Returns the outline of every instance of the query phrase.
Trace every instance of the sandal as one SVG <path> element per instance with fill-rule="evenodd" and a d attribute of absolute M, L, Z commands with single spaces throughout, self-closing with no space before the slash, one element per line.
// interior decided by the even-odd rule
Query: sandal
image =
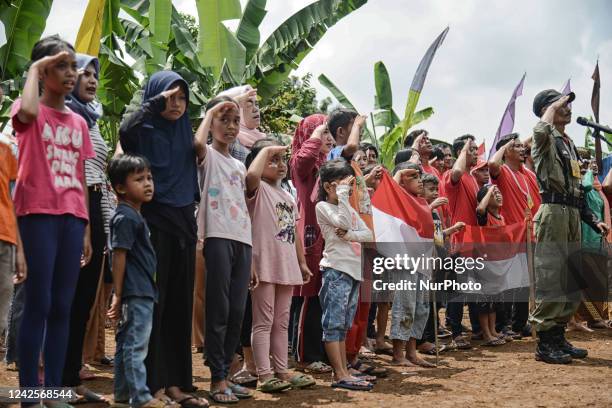
<path fill-rule="evenodd" d="M 292 383 L 285 381 L 279 379 L 275 377 L 272 377 L 261 384 L 256 390 L 266 393 L 276 393 L 281 392 L 288 389 L 292 387 Z"/>
<path fill-rule="evenodd" d="M 334 388 L 338 388 L 357 391 L 368 391 L 372 390 L 373 386 L 371 383 L 359 379 L 353 378 L 342 380 L 336 382 L 332 382 L 331 387 Z"/>
<path fill-rule="evenodd" d="M 239 402 L 239 399 L 233 394 L 231 389 L 229 387 L 224 390 L 217 390 L 209 392 L 210 398 L 215 402 L 221 404 L 235 404 Z M 219 397 L 222 395 L 229 397 L 229 399 L 223 399 Z"/>
<path fill-rule="evenodd" d="M 248 399 L 253 397 L 252 393 L 245 387 L 238 384 L 234 383 L 231 381 L 227 381 L 228 386 L 236 397 L 240 399 Z"/>
<path fill-rule="evenodd" d="M 359 355 L 360 357 L 364 357 L 371 358 L 376 356 L 376 353 L 368 348 L 362 345 L 359 351 Z"/>
<path fill-rule="evenodd" d="M 77 397 L 75 400 L 71 400 L 70 403 L 71 405 L 75 405 L 87 403 L 102 403 L 109 404 L 108 400 L 102 396 L 88 389 L 86 389 L 84 393 L 80 394 L 73 389 L 73 394 Z"/>
<path fill-rule="evenodd" d="M 370 375 L 379 378 L 384 378 L 388 376 L 388 372 L 385 368 L 379 367 L 375 367 L 374 365 L 370 365 L 364 364 L 361 360 L 357 360 L 357 361 L 354 365 L 349 364 L 349 368 L 352 368 L 364 374 Z"/>
<path fill-rule="evenodd" d="M 435 356 L 436 354 L 436 349 L 435 344 L 433 347 L 427 350 L 419 350 L 419 353 L 427 355 L 431 355 Z M 438 353 L 441 353 L 449 350 L 449 347 L 445 345 L 440 345 L 438 349 Z"/>
<path fill-rule="evenodd" d="M 458 350 L 466 350 L 472 348 L 472 347 L 471 343 L 464 337 L 462 336 L 458 336 L 452 340 L 455 346 Z"/>
<path fill-rule="evenodd" d="M 247 370 L 243 369 L 231 377 L 230 381 L 234 383 L 244 387 L 253 388 L 257 387 L 257 383 L 258 381 L 257 377 L 251 374 Z"/>
<path fill-rule="evenodd" d="M 490 347 L 494 347 L 499 346 L 506 344 L 506 341 L 502 338 L 496 337 L 498 338 L 493 338 L 493 339 L 482 344 L 482 346 Z"/>
<path fill-rule="evenodd" d="M 289 379 L 289 383 L 291 384 L 291 388 L 296 389 L 301 389 L 313 386 L 317 383 L 312 376 L 304 374 L 296 374 Z"/>
<path fill-rule="evenodd" d="M 321 374 L 328 373 L 332 371 L 332 367 L 320 361 L 318 361 L 310 364 L 303 369 L 304 372 L 309 374 L 312 373 L 317 374 Z"/>
<path fill-rule="evenodd" d="M 178 404 L 183 408 L 207 408 L 209 405 L 208 401 L 204 399 L 191 395 L 187 395 L 186 397 L 176 402 Z M 195 403 L 192 401 L 202 401 L 205 403 L 204 405 Z"/>

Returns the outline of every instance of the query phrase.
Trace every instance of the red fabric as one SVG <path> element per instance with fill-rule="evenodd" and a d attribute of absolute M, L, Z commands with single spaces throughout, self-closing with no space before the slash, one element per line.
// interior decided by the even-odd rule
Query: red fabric
<path fill-rule="evenodd" d="M 497 261 L 511 258 L 520 253 L 526 253 L 526 238 L 527 224 L 523 222 L 509 225 L 502 225 L 479 227 L 481 226 L 466 226 L 465 230 L 457 234 L 461 237 L 460 250 L 461 256 L 468 256 L 477 257 L 486 255 L 486 261 Z"/>
<path fill-rule="evenodd" d="M 428 204 L 424 199 L 410 195 L 395 182 L 388 173 L 384 172 L 380 183 L 371 200 L 373 206 L 378 210 L 401 220 L 416 230 L 418 234 L 421 238 L 426 238 L 433 239 L 434 233 L 434 227 L 432 214 Z M 383 237 L 382 242 L 400 242 L 400 239 L 389 241 L 385 241 Z M 378 236 L 377 231 L 374 232 Z"/>
<path fill-rule="evenodd" d="M 449 210 L 451 218 L 451 226 L 460 221 L 464 222 L 467 225 L 477 225 L 476 212 L 477 203 L 476 198 L 478 187 L 477 182 L 469 172 L 464 173 L 460 180 L 456 184 L 452 184 L 451 176 L 452 172 L 448 171 L 444 176 L 443 181 L 444 190 L 449 201 Z"/>
<path fill-rule="evenodd" d="M 316 218 L 315 204 L 311 199 L 311 194 L 316 185 L 317 175 L 318 170 L 325 160 L 325 155 L 320 152 L 322 141 L 318 139 L 310 139 L 314 129 L 326 121 L 326 116 L 321 114 L 309 116 L 301 121 L 295 133 L 292 144 L 292 156 L 290 162 L 291 175 L 293 184 L 297 191 L 297 203 L 300 218 L 297 223 L 297 231 L 302 239 L 306 260 L 313 276 L 308 284 L 296 287 L 295 296 L 316 296 L 321 285 L 321 275 L 319 269 L 319 263 L 322 256 L 324 244 Z M 309 237 L 305 236 L 305 230 L 308 225 Z"/>
<path fill-rule="evenodd" d="M 486 226 L 489 227 L 495 227 L 495 226 L 499 227 L 504 226 L 506 225 L 505 220 L 505 218 L 502 214 L 501 218 L 498 218 L 493 215 L 489 212 L 487 212 L 487 222 Z"/>
<path fill-rule="evenodd" d="M 500 169 L 500 174 L 493 180 L 493 184 L 497 185 L 503 197 L 503 205 L 501 209 L 501 213 L 508 224 L 512 224 L 525 221 L 525 210 L 528 206 L 527 198 L 523 192 L 528 192 L 532 199 L 534 205 L 531 209 L 532 218 L 536 213 L 541 203 L 541 199 L 535 174 L 523 166 L 516 172 L 511 169 L 504 164 Z"/>
<path fill-rule="evenodd" d="M 438 170 L 434 167 L 428 163 L 426 164 L 422 164 L 421 166 L 424 173 L 426 173 L 431 174 L 435 176 L 440 180 L 441 176 Z"/>

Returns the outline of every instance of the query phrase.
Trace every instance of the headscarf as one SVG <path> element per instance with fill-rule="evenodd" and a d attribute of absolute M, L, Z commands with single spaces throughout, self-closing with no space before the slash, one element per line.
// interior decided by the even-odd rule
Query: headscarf
<path fill-rule="evenodd" d="M 84 118 L 87 123 L 89 130 L 93 127 L 98 119 L 102 116 L 102 105 L 95 100 L 88 103 L 82 102 L 79 96 L 79 87 L 82 76 L 80 73 L 73 90 L 69 96 L 67 96 L 65 103 L 71 110 Z M 76 56 L 78 70 L 84 70 L 91 64 L 93 64 L 95 72 L 95 77 L 98 78 L 99 72 L 99 62 L 97 58 L 89 55 L 77 53 Z"/>
<path fill-rule="evenodd" d="M 257 128 L 251 129 L 246 126 L 245 116 L 243 110 L 243 106 L 240 106 L 241 111 L 240 120 L 240 130 L 237 137 L 241 145 L 245 146 L 246 148 L 250 149 L 255 142 L 266 137 L 265 133 L 259 131 Z M 244 85 L 231 88 L 220 93 L 218 96 L 227 96 L 234 98 L 253 89 L 250 85 Z"/>
<path fill-rule="evenodd" d="M 292 152 L 290 164 L 290 168 L 295 168 L 296 164 L 297 154 L 305 141 L 309 139 L 316 128 L 327 121 L 327 116 L 323 114 L 313 114 L 301 120 L 296 129 L 292 142 Z M 317 169 L 326 161 L 326 153 L 319 152 L 315 165 Z"/>
<path fill-rule="evenodd" d="M 161 151 L 157 149 L 153 149 L 145 154 L 151 163 L 155 182 L 155 193 L 154 200 L 177 207 L 188 205 L 199 199 L 198 191 L 193 134 L 187 110 L 189 105 L 189 88 L 187 83 L 178 73 L 171 71 L 159 71 L 151 76 L 144 90 L 143 104 L 162 93 L 172 88 L 175 83 L 179 83 L 186 95 L 187 101 L 186 112 L 176 121 L 167 120 L 158 114 L 146 119 L 143 124 L 150 126 L 157 130 L 156 134 L 168 141 L 169 151 Z M 168 161 L 153 157 L 148 157 L 148 155 L 168 155 L 172 158 Z M 170 164 L 161 167 L 155 166 L 156 162 L 166 162 Z"/>

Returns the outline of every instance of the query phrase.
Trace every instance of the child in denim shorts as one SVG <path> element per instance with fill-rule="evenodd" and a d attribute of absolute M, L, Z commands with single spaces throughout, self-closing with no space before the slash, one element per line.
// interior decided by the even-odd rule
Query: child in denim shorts
<path fill-rule="evenodd" d="M 351 187 L 355 174 L 349 163 L 342 158 L 326 162 L 320 169 L 319 198 L 320 202 L 316 204 L 316 216 L 326 243 L 320 265 L 323 277 L 319 298 L 323 312 L 322 317 L 323 340 L 326 352 L 334 371 L 332 387 L 364 391 L 372 390 L 372 383 L 350 375 L 347 369 L 345 346 L 346 333 L 351 327 L 357 307 L 360 283 L 362 279 L 361 254 L 361 243 L 372 240 L 373 234 L 349 203 L 349 197 L 352 193 Z"/>

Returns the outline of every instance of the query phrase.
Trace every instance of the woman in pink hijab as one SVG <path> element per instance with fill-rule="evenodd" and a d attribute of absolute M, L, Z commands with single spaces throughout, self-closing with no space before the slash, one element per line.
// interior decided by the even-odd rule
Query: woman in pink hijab
<path fill-rule="evenodd" d="M 258 130 L 260 123 L 260 112 L 257 100 L 257 91 L 249 85 L 244 85 L 228 89 L 217 96 L 228 96 L 236 100 L 241 109 L 240 128 L 239 133 L 237 138 L 237 142 L 243 149 L 236 148 L 236 146 L 229 150 L 242 150 L 244 154 L 238 153 L 238 158 L 234 152 L 229 152 L 239 160 L 244 161 L 253 144 L 258 140 L 265 138 L 266 134 Z"/>
<path fill-rule="evenodd" d="M 295 295 L 292 305 L 292 320 L 297 326 L 297 333 L 293 332 L 293 350 L 296 355 L 299 366 L 307 372 L 322 373 L 331 371 L 331 367 L 323 362 L 326 358 L 322 342 L 321 316 L 322 312 L 318 296 L 318 292 L 321 286 L 321 275 L 319 269 L 319 263 L 322 257 L 323 247 L 323 241 L 316 218 L 313 191 L 317 188 L 318 170 L 325 161 L 328 153 L 333 147 L 334 141 L 326 126 L 327 115 L 315 114 L 307 117 L 300 122 L 295 132 L 292 144 L 292 153 L 290 161 L 290 172 L 293 184 L 297 191 L 297 203 L 300 217 L 297 224 L 297 232 L 301 234 L 306 260 L 313 277 L 308 284 L 296 288 Z"/>

